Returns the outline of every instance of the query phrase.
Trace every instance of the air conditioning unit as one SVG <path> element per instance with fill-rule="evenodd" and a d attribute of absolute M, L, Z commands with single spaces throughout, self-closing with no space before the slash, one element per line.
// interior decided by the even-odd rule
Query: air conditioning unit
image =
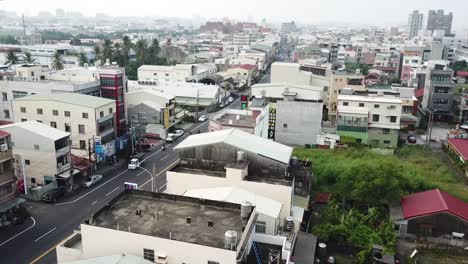
<path fill-rule="evenodd" d="M 0 147 L 0 151 L 7 151 L 8 149 L 8 145 L 6 144 L 1 144 Z"/>

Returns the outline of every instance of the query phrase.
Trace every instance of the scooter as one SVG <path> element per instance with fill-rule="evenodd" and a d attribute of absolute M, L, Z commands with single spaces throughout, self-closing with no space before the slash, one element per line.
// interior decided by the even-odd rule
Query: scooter
<path fill-rule="evenodd" d="M 163 152 L 166 148 L 165 144 L 163 144 L 162 149 Z"/>

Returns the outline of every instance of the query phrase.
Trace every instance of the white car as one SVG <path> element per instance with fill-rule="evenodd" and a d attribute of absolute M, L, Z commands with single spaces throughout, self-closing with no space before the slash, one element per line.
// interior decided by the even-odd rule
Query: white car
<path fill-rule="evenodd" d="M 84 187 L 89 188 L 94 185 L 102 181 L 103 177 L 103 175 L 91 175 L 93 176 L 89 176 L 84 184 Z"/>
<path fill-rule="evenodd" d="M 229 97 L 228 100 L 229 104 L 230 103 L 234 102 L 234 98 L 233 97 Z"/>
<path fill-rule="evenodd" d="M 184 131 L 180 129 L 179 129 L 174 132 L 176 133 L 169 133 L 166 138 L 166 142 L 168 143 L 172 143 L 173 142 L 183 135 L 184 133 Z"/>
<path fill-rule="evenodd" d="M 208 120 L 208 116 L 207 115 L 203 115 L 199 117 L 198 121 L 201 122 L 206 122 L 204 121 Z"/>

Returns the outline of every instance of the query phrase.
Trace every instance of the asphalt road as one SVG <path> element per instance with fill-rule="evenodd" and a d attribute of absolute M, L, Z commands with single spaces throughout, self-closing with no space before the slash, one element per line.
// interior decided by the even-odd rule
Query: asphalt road
<path fill-rule="evenodd" d="M 123 191 L 125 182 L 137 183 L 140 189 L 152 190 L 151 172 L 155 171 L 154 188 L 163 191 L 165 187 L 165 170 L 179 160 L 172 148 L 189 135 L 187 133 L 173 144 L 166 145 L 166 150 L 162 151 L 161 147 L 156 148 L 147 154 L 141 168 L 134 170 L 128 170 L 126 163 L 104 174 L 103 182 L 66 199 L 62 199 L 54 204 L 48 204 L 41 202 L 29 202 L 24 203 L 31 215 L 30 219 L 20 226 L 11 226 L 0 231 L 0 263 L 57 263 L 55 250 L 55 246 L 71 234 L 86 219 Z M 205 132 L 207 131 L 208 122 L 194 124 L 190 130 Z"/>

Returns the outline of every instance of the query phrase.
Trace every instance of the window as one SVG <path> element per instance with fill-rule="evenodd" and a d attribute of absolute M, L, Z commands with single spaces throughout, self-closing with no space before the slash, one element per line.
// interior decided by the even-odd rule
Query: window
<path fill-rule="evenodd" d="M 51 121 L 50 124 L 51 127 L 56 128 L 57 128 L 57 123 L 53 121 Z"/>
<path fill-rule="evenodd" d="M 64 111 L 64 116 L 66 117 L 70 117 L 70 111 Z"/>
<path fill-rule="evenodd" d="M 219 262 L 213 261 L 208 260 L 208 264 L 219 264 Z"/>
<path fill-rule="evenodd" d="M 283 128 L 287 128 L 288 127 L 287 123 L 284 123 L 283 126 Z"/>
<path fill-rule="evenodd" d="M 379 108 L 381 106 L 378 104 L 374 104 L 374 108 Z"/>
<path fill-rule="evenodd" d="M 100 117 L 104 117 L 104 111 L 100 111 Z"/>
<path fill-rule="evenodd" d="M 390 122 L 392 123 L 396 123 L 397 119 L 397 117 L 395 116 L 390 116 Z"/>
<path fill-rule="evenodd" d="M 155 257 L 154 250 L 150 249 L 148 249 L 144 248 L 143 251 L 144 255 L 144 259 L 150 261 L 154 263 L 155 261 Z"/>
<path fill-rule="evenodd" d="M 85 148 L 86 150 L 86 142 L 87 141 L 83 140 L 78 141 L 81 143 L 79 143 L 80 145 L 80 149 L 84 150 Z"/>
<path fill-rule="evenodd" d="M 22 117 L 21 122 L 26 122 L 28 120 L 24 118 L 23 119 Z"/>
<path fill-rule="evenodd" d="M 8 101 L 8 97 L 7 93 L 4 92 L 2 93 L 3 101 Z"/>
<path fill-rule="evenodd" d="M 372 119 L 374 123 L 375 122 L 379 122 L 379 115 L 374 114 Z"/>
<path fill-rule="evenodd" d="M 255 231 L 257 233 L 266 233 L 266 222 L 262 221 L 258 221 L 256 222 Z"/>
<path fill-rule="evenodd" d="M 343 102 L 343 106 L 348 106 L 349 103 L 347 102 Z"/>
<path fill-rule="evenodd" d="M 71 132 L 71 127 L 70 123 L 66 123 L 64 124 L 65 130 L 65 132 Z"/>
<path fill-rule="evenodd" d="M 23 97 L 28 95 L 28 93 L 27 92 L 17 91 L 12 91 L 13 95 L 13 99 L 15 99 Z"/>
<path fill-rule="evenodd" d="M 59 114 L 58 115 L 58 110 L 54 110 L 52 111 L 54 116 L 58 116 Z"/>
<path fill-rule="evenodd" d="M 388 140 L 384 140 L 383 143 L 386 144 L 390 144 L 392 142 Z"/>
<path fill-rule="evenodd" d="M 4 110 L 4 117 L 5 119 L 9 119 L 10 118 L 10 114 L 9 110 Z"/>
<path fill-rule="evenodd" d="M 364 103 L 359 103 L 359 107 L 364 107 Z"/>
<path fill-rule="evenodd" d="M 390 129 L 385 129 L 384 127 L 383 132 L 383 134 L 390 134 Z"/>
<path fill-rule="evenodd" d="M 80 134 L 85 134 L 85 126 L 80 124 L 78 126 L 78 130 Z"/>
<path fill-rule="evenodd" d="M 25 165 L 30 165 L 30 160 L 25 159 L 25 161 L 24 159 Z"/>
<path fill-rule="evenodd" d="M 396 108 L 396 106 L 395 105 L 391 105 L 387 108 L 391 110 L 397 109 Z"/>
<path fill-rule="evenodd" d="M 448 99 L 439 98 L 435 98 L 434 101 L 435 104 L 448 104 Z"/>
<path fill-rule="evenodd" d="M 37 114 L 40 115 L 44 114 L 43 113 L 43 109 L 38 108 L 37 110 Z"/>
<path fill-rule="evenodd" d="M 20 112 L 22 113 L 26 113 L 26 107 L 20 107 Z"/>
<path fill-rule="evenodd" d="M 167 73 L 164 75 L 167 77 L 170 75 Z"/>
<path fill-rule="evenodd" d="M 153 73 L 154 76 L 157 76 L 157 73 Z"/>
<path fill-rule="evenodd" d="M 88 119 L 88 113 L 82 113 L 82 118 L 84 119 Z"/>
<path fill-rule="evenodd" d="M 403 112 L 406 113 L 412 113 L 413 111 L 413 107 L 411 106 L 403 106 Z"/>
<path fill-rule="evenodd" d="M 40 148 L 39 145 L 34 145 L 34 149 L 37 150 L 41 149 Z"/>
<path fill-rule="evenodd" d="M 41 120 L 36 120 L 37 122 L 42 123 L 44 122 Z"/>
<path fill-rule="evenodd" d="M 109 108 L 109 114 L 112 114 L 113 113 L 113 109 L 111 108 Z"/>

